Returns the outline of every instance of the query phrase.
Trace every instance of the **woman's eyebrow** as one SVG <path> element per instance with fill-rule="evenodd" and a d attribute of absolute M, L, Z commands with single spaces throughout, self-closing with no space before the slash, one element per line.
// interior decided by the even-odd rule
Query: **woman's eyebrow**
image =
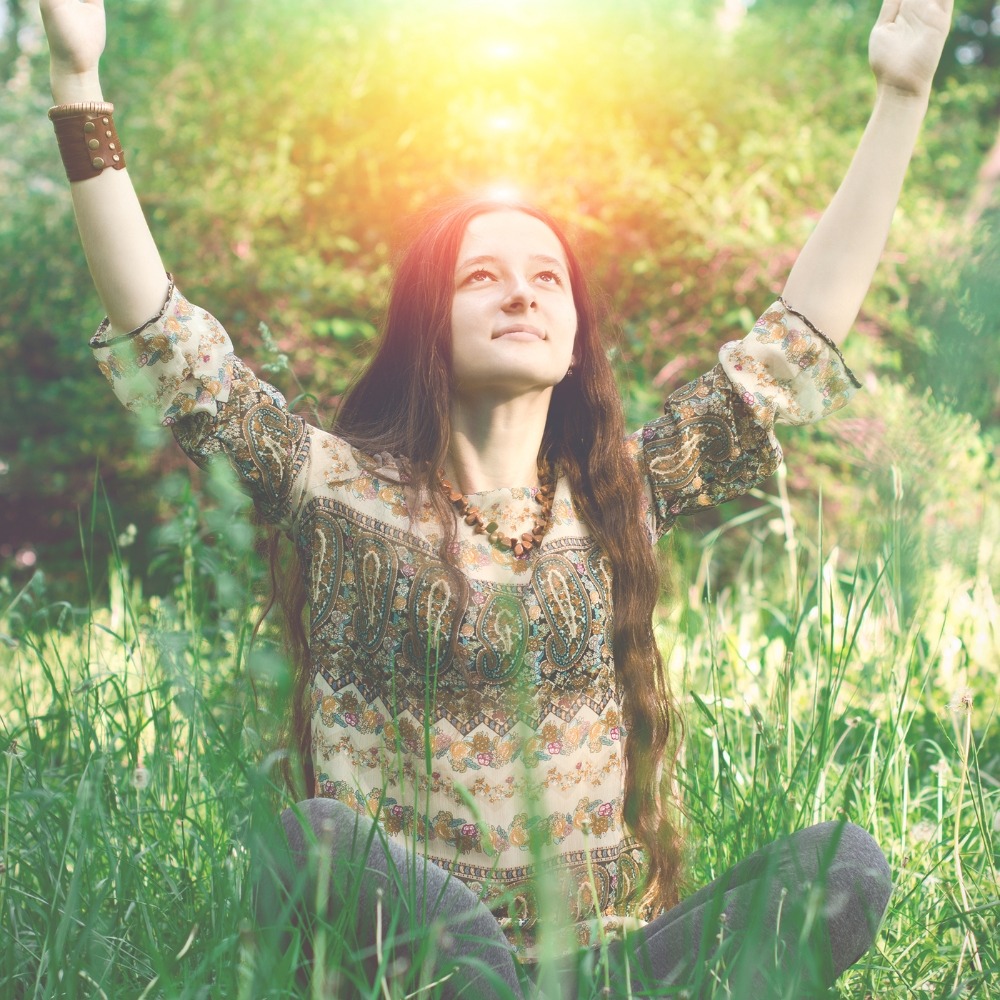
<path fill-rule="evenodd" d="M 459 263 L 456 269 L 458 271 L 468 267 L 484 264 L 495 264 L 499 262 L 496 257 L 488 255 L 481 255 L 475 257 L 469 258 Z"/>
<path fill-rule="evenodd" d="M 534 255 L 531 259 L 535 262 L 555 266 L 565 271 L 568 270 L 566 263 L 560 259 L 547 255 Z"/>
<path fill-rule="evenodd" d="M 491 264 L 495 265 L 499 263 L 499 259 L 491 255 L 479 255 L 462 261 L 457 265 L 456 272 L 469 267 L 485 264 Z M 566 263 L 557 258 L 543 254 L 532 255 L 530 259 L 533 263 L 544 264 L 557 267 L 564 271 L 568 270 Z"/>

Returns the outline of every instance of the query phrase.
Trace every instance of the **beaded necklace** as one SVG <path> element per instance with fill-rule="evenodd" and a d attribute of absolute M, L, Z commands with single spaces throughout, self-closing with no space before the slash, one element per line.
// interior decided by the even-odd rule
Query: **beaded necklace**
<path fill-rule="evenodd" d="M 535 496 L 541 510 L 531 530 L 518 536 L 507 536 L 500 533 L 496 520 L 486 523 L 479 509 L 471 504 L 467 498 L 445 478 L 443 470 L 438 470 L 439 483 L 446 494 L 459 511 L 467 525 L 471 526 L 477 534 L 485 534 L 492 545 L 502 551 L 511 551 L 516 558 L 525 559 L 532 549 L 539 546 L 550 526 L 555 482 L 549 462 L 541 461 L 538 465 L 539 488 Z"/>

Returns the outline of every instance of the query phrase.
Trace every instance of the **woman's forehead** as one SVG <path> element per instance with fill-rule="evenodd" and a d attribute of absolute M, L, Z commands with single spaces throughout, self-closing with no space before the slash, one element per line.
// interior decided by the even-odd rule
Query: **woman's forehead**
<path fill-rule="evenodd" d="M 488 212 L 475 216 L 467 225 L 458 255 L 458 264 L 469 258 L 486 256 L 505 257 L 549 257 L 566 266 L 566 254 L 561 242 L 553 230 L 542 220 L 518 210 L 512 209 Z"/>

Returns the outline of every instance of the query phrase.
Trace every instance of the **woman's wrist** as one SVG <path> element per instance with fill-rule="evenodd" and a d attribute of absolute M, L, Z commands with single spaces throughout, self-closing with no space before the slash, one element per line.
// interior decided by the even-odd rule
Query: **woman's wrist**
<path fill-rule="evenodd" d="M 930 97 L 930 89 L 921 93 L 909 90 L 903 90 L 893 85 L 877 82 L 876 93 L 876 105 L 897 109 L 903 113 L 924 115 L 929 105 Z"/>
<path fill-rule="evenodd" d="M 103 102 L 104 98 L 97 69 L 83 73 L 62 72 L 57 70 L 53 67 L 50 80 L 53 99 L 56 105 L 83 102 Z"/>

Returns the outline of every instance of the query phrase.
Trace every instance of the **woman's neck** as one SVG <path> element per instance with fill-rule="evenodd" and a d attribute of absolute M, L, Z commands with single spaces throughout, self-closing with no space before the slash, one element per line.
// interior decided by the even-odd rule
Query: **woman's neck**
<path fill-rule="evenodd" d="M 540 391 L 501 401 L 485 399 L 470 400 L 457 397 L 453 400 L 451 411 L 451 433 L 447 473 L 462 492 L 467 494 L 501 488 L 538 485 L 537 464 L 551 397 L 551 387 Z"/>

